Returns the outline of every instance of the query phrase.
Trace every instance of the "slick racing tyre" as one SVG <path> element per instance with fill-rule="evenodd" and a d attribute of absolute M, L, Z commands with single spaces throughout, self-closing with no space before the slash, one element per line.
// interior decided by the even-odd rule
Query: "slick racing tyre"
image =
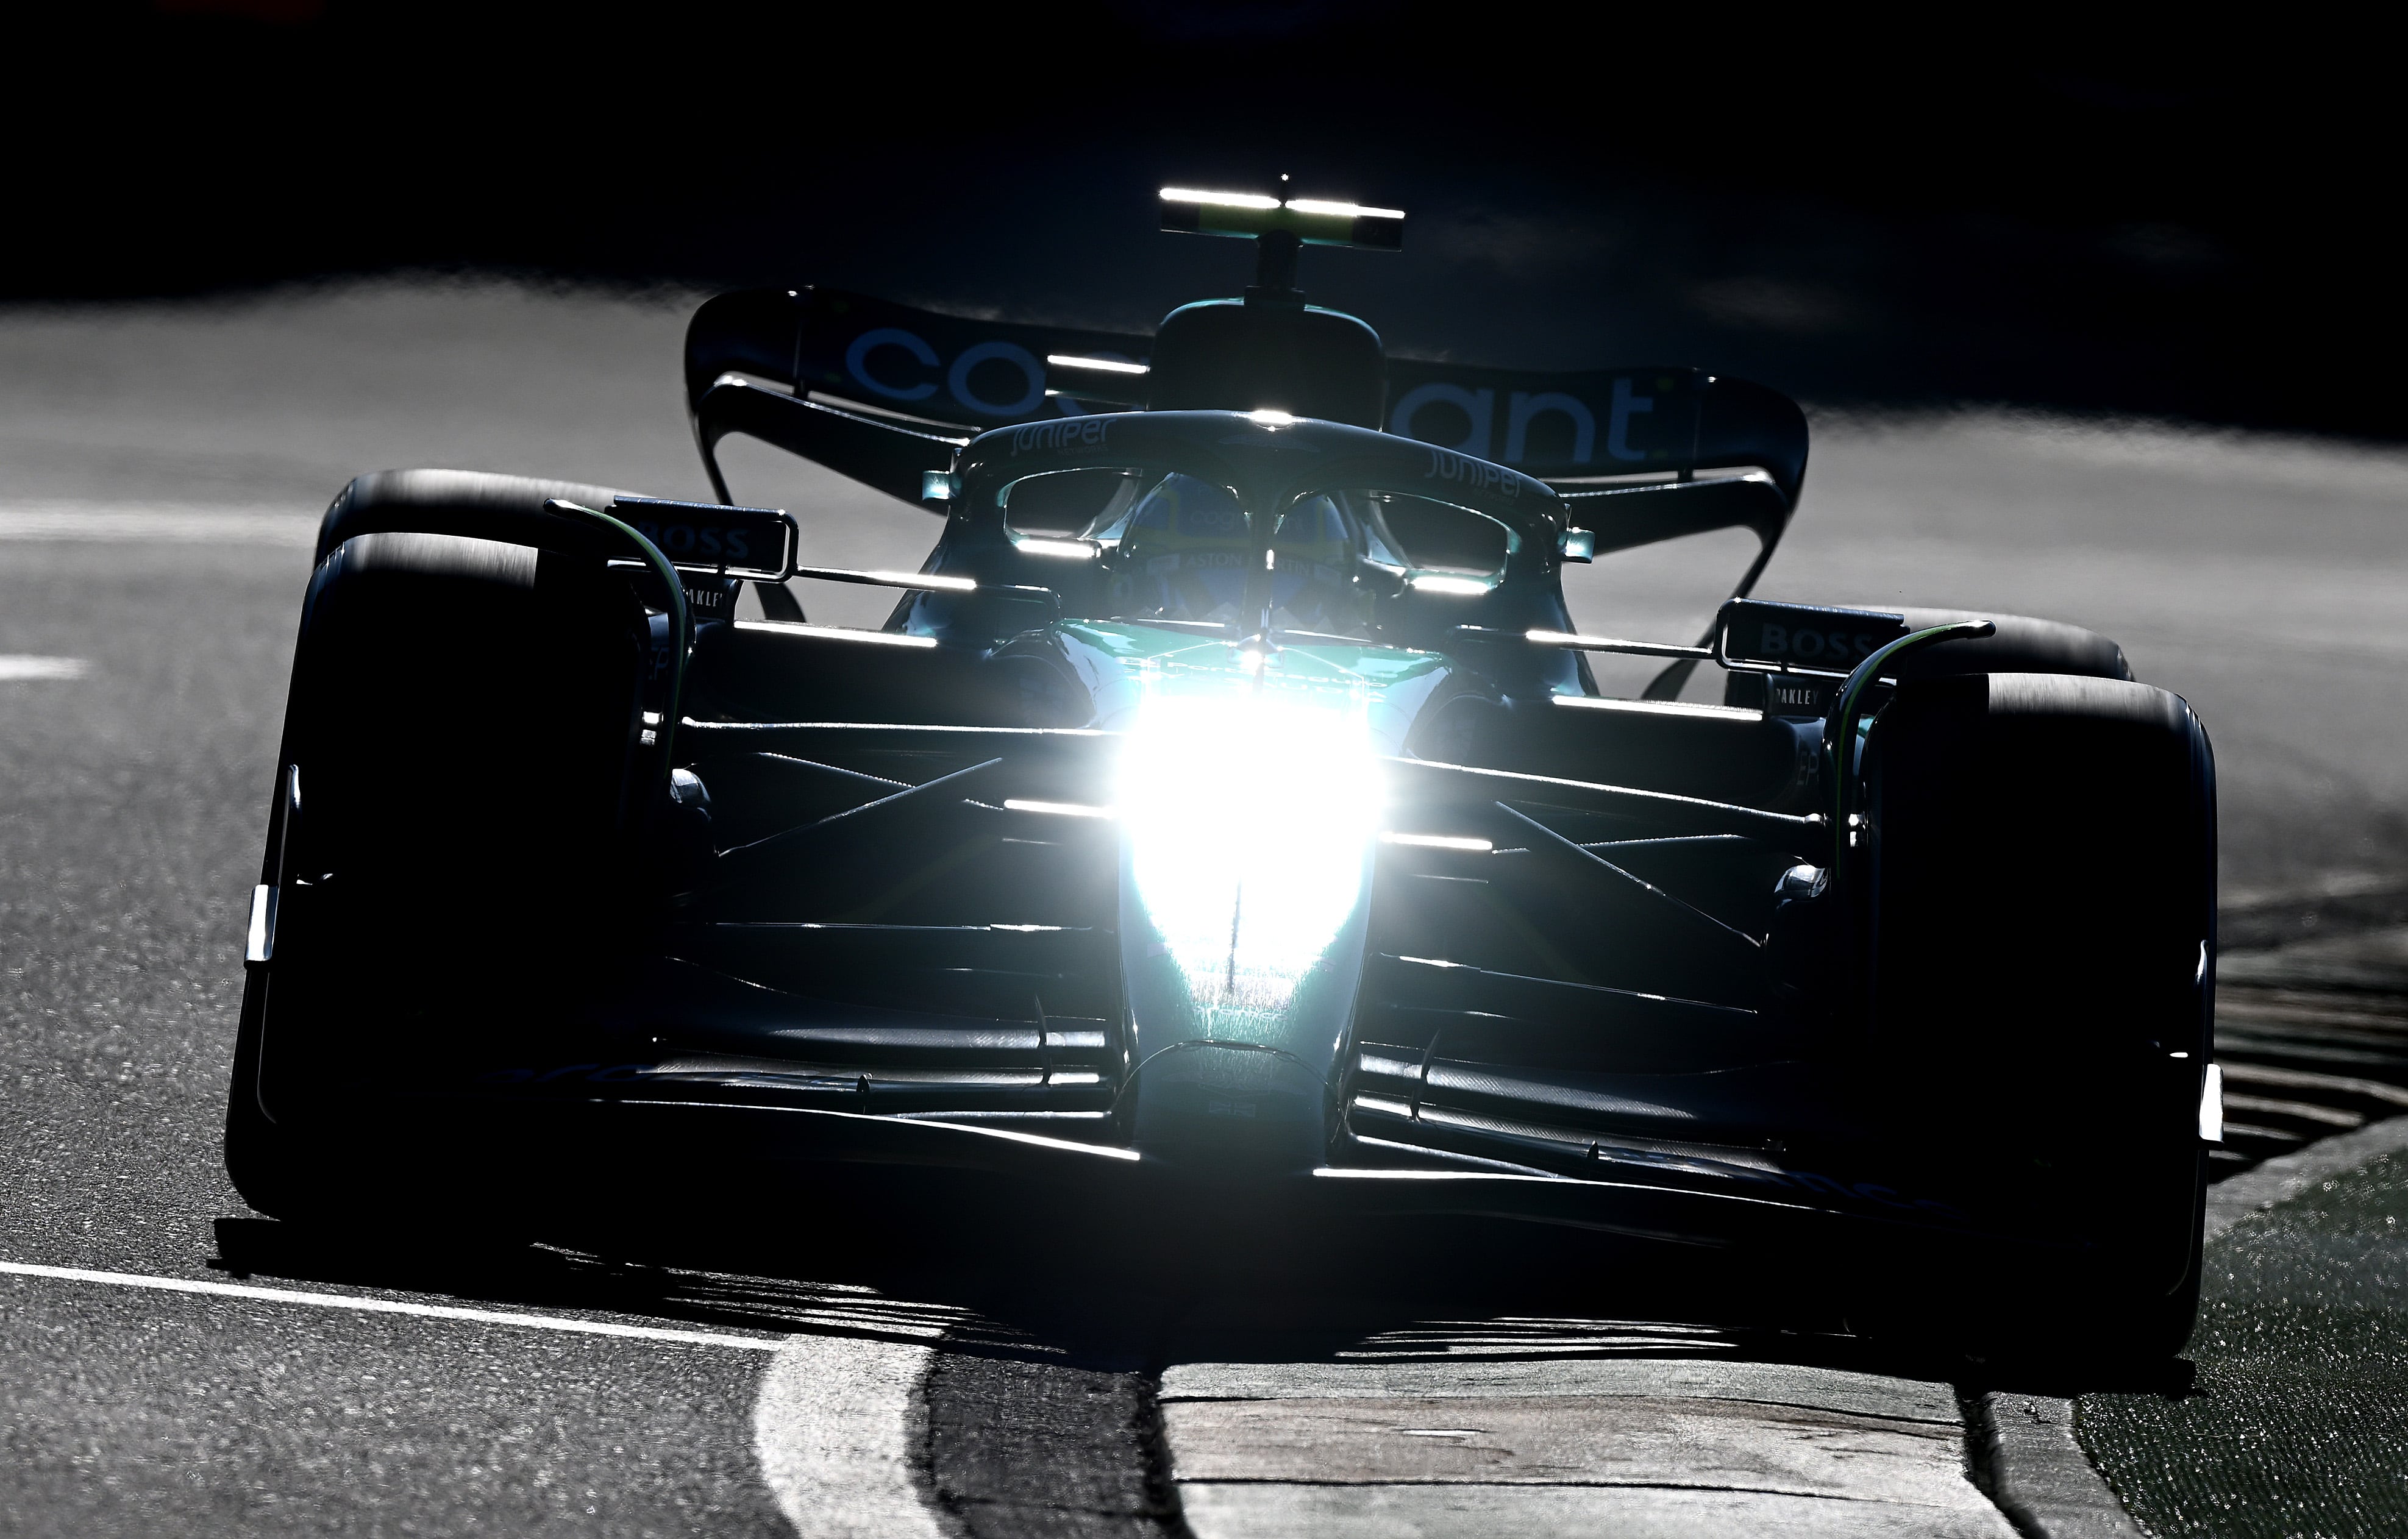
<path fill-rule="evenodd" d="M 454 1139 L 399 1107 L 434 1065 L 461 1062 L 479 1042 L 540 1019 L 546 1004 L 589 984 L 631 920 L 644 615 L 626 581 L 595 557 L 451 534 L 387 531 L 350 538 L 321 561 L 308 591 L 296 651 L 265 881 L 277 893 L 270 952 L 249 966 L 227 1128 L 228 1169 L 247 1202 L 280 1218 L 319 1217 L 357 1204 L 370 1186 L 436 1184 Z M 540 484 L 484 477 L 509 492 Z"/>
<path fill-rule="evenodd" d="M 1924 1299 L 1926 1318 L 1949 1318 L 1957 1339 L 1997 1349 L 2019 1345 L 2154 1360 L 2181 1350 L 2195 1318 L 2206 1160 L 2198 1114 L 2212 1049 L 2215 852 L 2214 755 L 2201 723 L 2179 696 L 2124 679 L 1996 673 L 1905 683 L 1876 720 L 1864 748 L 1868 819 L 1857 855 L 1873 1070 L 1898 1136 L 1916 1157 L 1979 1199 L 2005 1233 L 2037 1241 L 2005 1257 L 1967 1262 Z"/>

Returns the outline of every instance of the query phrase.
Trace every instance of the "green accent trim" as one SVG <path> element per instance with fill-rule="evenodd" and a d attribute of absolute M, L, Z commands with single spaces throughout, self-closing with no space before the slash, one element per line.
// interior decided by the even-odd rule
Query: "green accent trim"
<path fill-rule="evenodd" d="M 1062 623 L 1061 632 L 1124 663 L 1175 660 L 1181 666 L 1232 673 L 1243 672 L 1234 641 L 1189 631 L 1153 627 L 1139 621 L 1076 620 Z M 1445 654 L 1367 644 L 1280 642 L 1278 654 L 1283 663 L 1293 660 L 1334 680 L 1343 678 L 1379 690 L 1455 666 Z"/>
<path fill-rule="evenodd" d="M 677 570 L 663 551 L 634 526 L 608 513 L 554 497 L 546 504 L 550 509 L 566 515 L 585 518 L 616 533 L 631 544 L 665 586 L 673 627 L 669 682 L 657 739 L 662 763 L 662 778 L 665 786 L 676 763 L 673 755 L 674 734 L 680 714 L 688 655 L 694 639 L 693 624 Z"/>
<path fill-rule="evenodd" d="M 1913 633 L 1874 651 L 1849 676 L 1833 707 L 1833 714 L 1825 734 L 1825 766 L 1832 797 L 1835 865 L 1849 847 L 1849 821 L 1855 791 L 1856 718 L 1862 695 L 1879 677 L 1882 670 L 1893 658 L 1940 640 L 1985 637 L 1995 633 L 1995 623 L 1984 620 L 1952 622 Z"/>

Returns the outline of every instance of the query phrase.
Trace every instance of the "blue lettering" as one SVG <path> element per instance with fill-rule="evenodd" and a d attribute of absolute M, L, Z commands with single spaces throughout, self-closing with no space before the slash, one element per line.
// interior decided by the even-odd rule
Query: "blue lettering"
<path fill-rule="evenodd" d="M 1651 413 L 1655 410 L 1655 398 L 1634 395 L 1628 378 L 1616 378 L 1613 383 L 1607 447 L 1607 451 L 1613 459 L 1626 462 L 1643 461 L 1646 457 L 1645 451 L 1629 447 L 1627 436 L 1630 418 L 1635 414 Z"/>
<path fill-rule="evenodd" d="M 1391 415 L 1389 432 L 1395 435 L 1411 438 L 1418 436 L 1412 432 L 1412 422 L 1422 407 L 1436 403 L 1451 404 L 1466 413 L 1470 426 L 1461 442 L 1443 447 L 1465 454 L 1486 455 L 1492 438 L 1494 391 L 1486 389 L 1472 391 L 1440 381 L 1419 386 L 1400 398 Z"/>
<path fill-rule="evenodd" d="M 970 409 L 987 416 L 1004 418 L 1023 416 L 1037 408 L 1044 399 L 1045 373 L 1039 361 L 1025 349 L 1007 341 L 989 341 L 965 349 L 954 361 L 946 378 L 953 397 Z M 970 386 L 970 376 L 978 364 L 991 361 L 1006 362 L 1020 369 L 1026 383 L 1024 394 L 1014 401 L 997 403 L 976 395 Z M 924 361 L 934 363 L 933 356 Z"/>
<path fill-rule="evenodd" d="M 1569 393 L 1550 392 L 1532 394 L 1514 391 L 1510 397 L 1508 426 L 1502 459 L 1509 463 L 1520 463 L 1525 460 L 1528 424 L 1538 416 L 1552 411 L 1566 416 L 1573 425 L 1572 463 L 1586 464 L 1592 456 L 1596 423 L 1587 405 Z"/>
<path fill-rule="evenodd" d="M 870 354 L 883 348 L 901 348 L 924 366 L 935 367 L 939 361 L 933 347 L 914 334 L 900 328 L 876 328 L 856 337 L 848 349 L 845 357 L 847 370 L 862 386 L 880 395 L 896 400 L 917 401 L 935 393 L 933 382 L 906 387 L 890 386 L 871 377 L 867 364 Z"/>

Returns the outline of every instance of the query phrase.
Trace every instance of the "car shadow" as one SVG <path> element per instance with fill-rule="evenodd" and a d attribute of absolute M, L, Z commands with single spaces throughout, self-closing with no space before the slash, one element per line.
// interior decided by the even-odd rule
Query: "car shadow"
<path fill-rule="evenodd" d="M 482 1239 L 433 1219 L 334 1228 L 234 1216 L 217 1219 L 215 1268 L 235 1278 L 398 1292 L 479 1307 L 571 1312 L 627 1321 L 746 1332 L 822 1333 L 939 1346 L 946 1351 L 1128 1371 L 1158 1369 L 1169 1361 L 1433 1361 L 1641 1357 L 1777 1361 L 1935 1379 L 1964 1378 L 1967 1366 L 1851 1332 L 1842 1259 L 1727 1249 L 1493 1219 L 1286 1212 L 1250 1203 L 1128 1212 L 1082 1206 L 1075 1193 L 976 1185 L 944 1190 L 921 1181 L 905 1190 L 865 1186 L 800 1208 L 723 1199 L 604 1223 L 581 1222 L 508 1240 Z"/>

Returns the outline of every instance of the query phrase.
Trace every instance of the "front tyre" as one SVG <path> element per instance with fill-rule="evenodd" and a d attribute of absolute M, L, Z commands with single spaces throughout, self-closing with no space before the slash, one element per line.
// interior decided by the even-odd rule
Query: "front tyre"
<path fill-rule="evenodd" d="M 461 535 L 398 532 L 360 534 L 329 552 L 313 576 L 298 640 L 265 880 L 279 895 L 270 953 L 249 963 L 226 1129 L 228 1172 L 249 1204 L 278 1218 L 338 1220 L 462 1183 L 491 1190 L 516 1185 L 477 1166 L 474 1138 L 417 1092 L 470 1079 L 477 1066 L 602 975 L 638 916 L 640 675 L 647 654 L 643 610 L 626 581 L 592 557 Z"/>
<path fill-rule="evenodd" d="M 2179 696 L 2130 681 L 2050 675 L 1995 674 L 1905 683 L 1877 719 L 1864 747 L 1868 816 L 1856 861 L 1871 1068 L 1885 1119 L 1911 1156 L 1977 1196 L 1983 1212 L 2027 1247 L 1969 1266 L 1931 1303 L 1957 1316 L 1964 1334 L 2132 1359 L 2171 1357 L 2186 1344 L 2196 1314 L 2206 1162 L 2198 1112 L 2212 1048 L 2215 849 L 2214 757 L 2203 727 Z"/>

